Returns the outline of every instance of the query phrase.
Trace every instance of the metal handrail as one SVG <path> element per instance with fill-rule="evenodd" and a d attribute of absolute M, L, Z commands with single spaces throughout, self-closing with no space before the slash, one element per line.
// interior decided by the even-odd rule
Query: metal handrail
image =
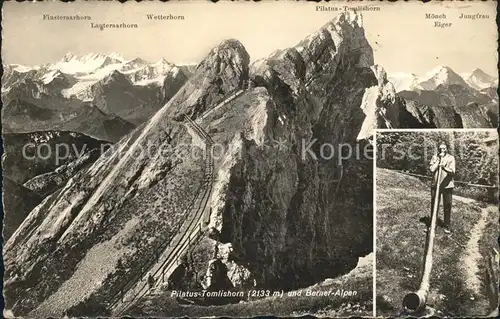
<path fill-rule="evenodd" d="M 241 95 L 244 91 L 245 93 L 245 88 L 238 88 L 234 90 L 233 90 L 228 94 L 214 107 L 205 111 L 197 118 L 202 119 L 210 113 L 220 105 L 225 105 L 225 104 L 230 102 L 230 101 L 234 100 L 234 98 L 238 96 L 237 92 L 242 92 L 240 93 Z"/>
<path fill-rule="evenodd" d="M 164 274 L 172 265 L 174 260 L 171 260 L 172 255 L 182 252 L 186 242 L 185 241 L 187 235 L 188 242 L 185 250 L 190 246 L 192 234 L 188 231 L 203 218 L 203 213 L 199 213 L 204 211 L 208 202 L 213 185 L 213 158 L 208 154 L 208 165 L 204 165 L 205 173 L 205 179 L 207 176 L 207 170 L 210 170 L 210 178 L 198 189 L 204 188 L 203 194 L 199 203 L 198 207 L 195 211 L 194 215 L 187 227 L 185 232 L 174 247 L 169 253 L 158 269 L 152 274 L 153 277 L 158 275 L 160 273 Z M 146 281 L 131 300 L 127 301 L 123 308 L 116 313 L 119 315 L 125 311 L 138 300 L 143 297 L 148 290 L 147 287 L 149 285 Z M 210 136 L 188 116 L 184 116 L 194 128 L 197 133 L 205 139 L 206 147 L 214 142 L 213 141 Z M 193 230 L 194 232 L 195 241 L 197 241 L 201 238 L 201 224 L 197 224 L 200 226 L 198 232 L 196 225 Z M 201 192 L 198 192 L 189 209 L 192 210 L 198 199 Z M 121 296 L 112 306 L 113 307 L 122 299 L 126 292 L 124 292 Z M 151 267 L 151 264 L 144 273 L 139 278 L 144 277 Z M 185 224 L 186 220 L 178 226 L 178 231 Z M 136 281 L 132 286 L 141 283 Z M 127 291 L 128 292 L 133 287 L 129 287 Z M 210 187 L 203 187 L 209 184 L 210 184 Z M 199 214 L 201 218 L 197 220 Z M 206 143 L 208 139 L 210 143 Z"/>
<path fill-rule="evenodd" d="M 149 262 L 147 264 L 146 270 L 140 273 L 125 283 L 123 287 L 119 290 L 124 292 L 118 296 L 121 298 L 117 298 L 116 301 L 111 304 L 110 307 L 114 307 L 122 298 L 131 287 L 136 284 L 137 280 L 143 277 L 148 272 L 152 265 L 156 262 L 157 258 L 153 256 L 153 257 L 149 258 Z M 186 209 L 186 211 L 190 211 L 195 202 L 197 197 L 201 191 L 203 185 L 200 185 L 196 193 L 195 200 Z M 176 234 L 190 215 L 188 213 L 177 226 L 175 233 Z M 164 250 L 170 245 L 170 241 L 176 235 L 173 235 L 167 240 L 165 245 L 160 247 L 160 250 Z"/>
<path fill-rule="evenodd" d="M 491 185 L 487 185 L 477 184 L 460 181 L 454 180 L 454 183 L 461 184 L 468 186 L 484 188 L 492 188 L 497 189 L 498 187 L 499 186 Z M 414 173 L 407 172 L 400 170 L 392 170 L 403 174 L 404 174 L 412 176 L 424 178 L 428 179 L 432 179 L 433 177 L 425 175 L 422 175 Z"/>

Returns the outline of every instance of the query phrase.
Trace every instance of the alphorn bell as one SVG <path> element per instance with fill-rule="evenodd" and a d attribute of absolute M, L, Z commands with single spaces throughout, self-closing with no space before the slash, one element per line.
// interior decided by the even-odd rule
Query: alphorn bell
<path fill-rule="evenodd" d="M 436 189 L 430 227 L 428 235 L 428 243 L 427 250 L 425 254 L 424 264 L 424 268 L 421 283 L 418 291 L 409 293 L 403 299 L 403 308 L 411 312 L 415 312 L 425 307 L 430 286 L 430 275 L 432 267 L 433 257 L 433 249 L 436 225 L 441 183 L 441 166 L 438 167 L 438 172 Z"/>

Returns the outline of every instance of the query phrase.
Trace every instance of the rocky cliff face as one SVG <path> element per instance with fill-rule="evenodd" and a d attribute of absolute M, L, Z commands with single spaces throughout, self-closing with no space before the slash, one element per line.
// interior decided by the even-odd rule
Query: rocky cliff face
<path fill-rule="evenodd" d="M 3 210 L 3 216 L 8 215 L 8 219 L 4 219 L 2 236 L 3 236 L 4 241 L 7 241 L 17 228 L 23 221 L 32 209 L 41 202 L 43 198 L 37 193 L 15 182 L 8 177 L 4 176 L 2 182 L 2 188 L 3 194 L 2 198 Z"/>
<path fill-rule="evenodd" d="M 101 309 L 101 315 L 106 315 L 106 305 L 117 296 L 125 283 L 135 280 L 170 241 L 189 212 L 190 204 L 205 178 L 203 159 L 197 155 L 205 146 L 198 135 L 182 122 L 184 113 L 196 119 L 218 147 L 214 155 L 214 185 L 208 204 L 210 237 L 193 246 L 179 271 L 174 272 L 170 282 L 184 282 L 198 288 L 239 287 L 270 287 L 288 289 L 306 286 L 325 278 L 339 275 L 353 268 L 359 257 L 372 251 L 372 162 L 370 158 L 369 129 L 359 136 L 365 121 L 378 121 L 380 110 L 385 107 L 387 114 L 398 108 L 397 99 L 384 79 L 380 68 L 372 68 L 373 54 L 364 34 L 360 15 L 343 13 L 293 48 L 282 50 L 250 66 L 248 53 L 238 40 L 226 40 L 212 50 L 177 93 L 148 121 L 123 138 L 87 169 L 74 175 L 61 189 L 47 197 L 31 213 L 5 245 L 6 282 L 5 291 L 7 304 L 17 314 L 36 316 L 60 316 L 69 309 Z M 221 104 L 231 93 L 241 91 L 232 101 Z M 371 90 L 375 98 L 370 102 L 365 96 Z"/>
<path fill-rule="evenodd" d="M 22 134 L 3 134 L 3 144 L 4 150 L 2 164 L 4 180 L 3 187 L 3 208 L 5 219 L 3 236 L 6 241 L 23 221 L 33 208 L 41 202 L 44 197 L 60 188 L 76 172 L 97 159 L 108 142 L 96 140 L 85 135 L 73 132 L 47 131 L 43 132 L 34 132 Z M 51 183 L 45 176 L 57 176 L 57 183 Z"/>
<path fill-rule="evenodd" d="M 102 288 L 109 298 L 117 294 L 118 285 L 133 278 L 140 269 L 133 267 L 159 250 L 159 246 L 170 239 L 179 223 L 186 218 L 186 209 L 203 179 L 203 167 L 201 159 L 193 158 L 193 152 L 200 149 L 196 135 L 191 136 L 185 126 L 169 119 L 172 111 L 185 112 L 195 109 L 201 112 L 223 98 L 227 92 L 234 91 L 246 75 L 243 71 L 248 69 L 248 54 L 245 67 L 237 59 L 243 47 L 234 41 L 228 41 L 215 48 L 198 68 L 197 72 L 181 91 L 149 121 L 119 142 L 84 172 L 80 172 L 71 178 L 62 189 L 46 198 L 40 205 L 35 208 L 6 244 L 5 257 L 9 281 L 6 285 L 7 300 L 12 304 L 17 300 L 21 300 L 13 309 L 23 314 L 35 309 L 41 315 L 50 313 L 59 314 Z M 49 298 L 59 298 L 59 294 L 65 289 L 62 283 L 78 279 L 82 271 L 92 270 L 94 260 L 87 260 L 86 256 L 102 248 L 103 243 L 110 250 L 106 253 L 109 257 L 104 263 L 100 274 L 96 274 L 96 282 L 87 285 L 86 291 L 74 291 L 81 299 L 74 299 L 61 303 Z M 131 270 L 119 276 L 115 272 L 118 259 Z M 42 273 L 47 273 L 49 268 L 52 275 L 40 280 L 33 279 Z M 116 285 L 101 286 L 107 275 Z M 26 296 L 26 287 L 34 285 L 32 298 Z M 53 309 L 52 302 L 61 305 Z"/>
<path fill-rule="evenodd" d="M 213 248 L 215 252 L 196 276 L 184 276 L 184 283 L 199 278 L 210 278 L 212 287 L 223 287 L 229 278 L 234 287 L 258 286 L 290 289 L 307 285 L 324 278 L 336 276 L 352 268 L 357 263 L 357 257 L 368 253 L 371 249 L 371 163 L 362 155 L 358 158 L 346 156 L 347 149 L 369 147 L 367 140 L 357 141 L 363 123 L 367 117 L 360 106 L 366 90 L 375 86 L 380 94 L 376 73 L 369 67 L 373 64 L 372 52 L 364 37 L 360 16 L 355 15 L 342 15 L 295 47 L 276 52 L 268 58 L 253 64 L 250 68 L 250 78 L 255 87 L 205 118 L 202 122 L 216 143 L 224 145 L 234 152 L 218 160 L 219 170 L 211 202 L 211 225 L 215 230 Z M 321 157 L 325 145 L 335 145 L 334 154 L 328 153 Z M 337 146 L 345 143 L 342 159 Z M 201 249 L 194 248 L 193 255 L 199 259 Z M 215 267 L 217 260 L 224 262 L 224 267 Z M 225 268 L 226 277 L 221 278 L 220 271 Z M 356 200 L 356 195 L 363 199 L 363 204 Z M 309 144 L 311 152 L 303 151 Z"/>

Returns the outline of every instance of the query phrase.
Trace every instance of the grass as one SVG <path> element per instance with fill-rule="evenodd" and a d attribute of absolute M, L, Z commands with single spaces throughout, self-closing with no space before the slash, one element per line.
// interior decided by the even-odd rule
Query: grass
<path fill-rule="evenodd" d="M 377 169 L 377 305 L 377 315 L 390 316 L 401 314 L 401 303 L 406 293 L 417 290 L 420 283 L 426 236 L 425 230 L 427 226 L 421 221 L 423 217 L 430 215 L 430 189 L 418 179 L 410 176 L 384 169 Z M 465 203 L 454 199 L 451 218 L 453 232 L 451 236 L 445 235 L 439 226 L 436 233 L 433 255 L 433 266 L 431 274 L 431 286 L 427 304 L 438 311 L 442 315 L 458 315 L 462 316 L 487 315 L 490 309 L 488 292 L 484 288 L 480 295 L 475 296 L 466 287 L 462 268 L 464 252 L 470 236 L 470 231 L 479 219 L 482 211 L 486 204 L 479 202 Z M 482 246 L 485 250 L 496 245 L 496 241 L 484 241 Z M 495 233 L 494 227 L 486 227 L 485 233 L 488 239 Z M 486 281 L 483 274 L 479 273 L 481 281 Z M 495 223 L 498 217 L 490 216 Z M 438 217 L 442 218 L 442 206 Z"/>
<path fill-rule="evenodd" d="M 499 297 L 498 293 L 500 278 L 499 269 L 494 267 L 493 265 L 498 265 L 498 259 L 500 256 L 496 255 L 500 244 L 499 230 L 498 209 L 492 207 L 490 210 L 491 218 L 487 223 L 483 235 L 479 241 L 479 249 L 482 256 L 487 256 L 491 262 L 490 264 L 486 258 L 479 263 L 479 269 L 481 277 L 482 278 L 490 279 L 483 282 L 483 288 L 489 292 L 489 297 L 490 307 L 493 308 L 497 306 L 499 301 Z"/>

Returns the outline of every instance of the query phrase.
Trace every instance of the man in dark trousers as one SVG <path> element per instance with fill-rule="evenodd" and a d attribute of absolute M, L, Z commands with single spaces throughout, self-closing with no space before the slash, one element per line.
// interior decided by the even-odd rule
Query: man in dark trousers
<path fill-rule="evenodd" d="M 148 280 L 149 289 L 152 289 L 154 287 L 155 281 L 154 277 L 150 274 L 149 273 Z"/>
<path fill-rule="evenodd" d="M 451 216 L 452 194 L 454 186 L 455 164 L 455 158 L 449 154 L 446 144 L 440 143 L 438 150 L 438 155 L 433 156 L 430 163 L 430 170 L 434 175 L 431 191 L 431 213 L 434 206 L 436 187 L 440 182 L 440 192 L 441 194 L 438 199 L 438 208 L 439 206 L 439 201 L 442 195 L 443 200 L 444 216 L 444 233 L 451 234 L 450 220 Z M 438 174 L 438 168 L 441 167 L 441 177 L 439 183 L 437 182 Z"/>

